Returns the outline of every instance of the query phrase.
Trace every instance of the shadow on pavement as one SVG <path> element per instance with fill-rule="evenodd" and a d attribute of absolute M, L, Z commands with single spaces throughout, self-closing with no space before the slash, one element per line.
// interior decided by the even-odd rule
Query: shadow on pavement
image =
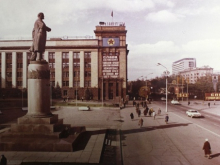
<path fill-rule="evenodd" d="M 126 134 L 138 133 L 141 132 L 145 132 L 154 130 L 159 129 L 163 129 L 177 127 L 183 126 L 187 126 L 192 123 L 180 124 L 174 124 L 170 123 L 169 125 L 169 123 L 165 125 L 155 126 L 144 127 L 133 129 L 128 130 L 124 130 L 121 132 L 125 135 Z"/>
<path fill-rule="evenodd" d="M 213 158 L 220 156 L 220 153 L 217 153 L 210 156 Z"/>
<path fill-rule="evenodd" d="M 86 131 L 80 134 L 80 137 L 76 138 L 79 140 L 77 140 L 77 144 L 76 145 L 75 144 L 73 148 L 73 152 L 75 151 L 84 150 L 86 146 L 92 135 L 94 135 L 106 133 L 106 129 L 102 129 L 104 130 L 90 131 Z"/>

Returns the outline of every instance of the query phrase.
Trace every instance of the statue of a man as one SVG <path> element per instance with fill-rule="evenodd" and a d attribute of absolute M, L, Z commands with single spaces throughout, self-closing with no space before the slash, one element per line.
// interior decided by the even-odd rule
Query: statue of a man
<path fill-rule="evenodd" d="M 47 25 L 43 22 L 44 16 L 44 15 L 42 12 L 38 14 L 38 18 L 35 22 L 34 27 L 32 33 L 33 43 L 29 51 L 32 52 L 31 61 L 39 61 L 43 60 L 42 54 L 44 53 L 45 49 L 46 41 L 47 31 L 50 32 L 51 30 L 50 28 L 46 26 Z"/>

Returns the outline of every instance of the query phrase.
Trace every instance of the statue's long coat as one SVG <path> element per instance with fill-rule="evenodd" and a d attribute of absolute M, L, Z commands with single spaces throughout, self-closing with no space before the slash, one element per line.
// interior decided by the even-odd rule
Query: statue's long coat
<path fill-rule="evenodd" d="M 37 19 L 35 22 L 33 32 L 32 30 L 33 44 L 31 48 L 31 51 L 36 52 L 43 52 L 45 51 L 46 39 L 47 35 L 46 32 L 51 30 L 50 29 L 50 27 L 49 29 L 41 19 Z"/>

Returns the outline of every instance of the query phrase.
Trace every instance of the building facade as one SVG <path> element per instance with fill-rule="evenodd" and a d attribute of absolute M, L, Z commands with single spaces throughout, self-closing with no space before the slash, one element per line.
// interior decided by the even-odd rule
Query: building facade
<path fill-rule="evenodd" d="M 184 58 L 182 59 L 181 59 L 177 61 L 173 62 L 172 67 L 172 74 L 176 75 L 180 73 L 179 72 L 186 70 L 184 69 L 195 68 L 196 66 L 196 59 L 194 58 Z"/>
<path fill-rule="evenodd" d="M 213 75 L 213 68 L 205 66 L 203 67 L 197 68 L 193 68 L 187 69 L 183 71 L 179 72 L 179 74 L 183 77 L 184 77 L 185 80 L 189 80 L 189 83 L 193 84 L 197 82 L 196 81 L 200 78 L 205 76 L 210 75 L 210 76 Z"/>
<path fill-rule="evenodd" d="M 90 99 L 98 100 L 103 99 L 107 100 L 114 99 L 118 96 L 125 98 L 127 90 L 127 58 L 128 52 L 126 41 L 126 35 L 127 31 L 124 23 L 118 23 L 113 22 L 99 24 L 94 31 L 96 38 L 94 39 L 74 39 L 50 38 L 46 44 L 46 50 L 43 55 L 45 60 L 49 63 L 50 71 L 50 81 L 52 86 L 56 88 L 60 88 L 62 93 L 62 97 L 73 98 L 77 97 L 79 99 L 87 94 L 89 94 Z M 0 43 L 0 58 L 1 88 L 20 88 L 18 89 L 28 88 L 27 83 L 27 77 L 28 65 L 30 62 L 31 53 L 28 51 L 32 43 L 32 40 L 2 40 Z"/>

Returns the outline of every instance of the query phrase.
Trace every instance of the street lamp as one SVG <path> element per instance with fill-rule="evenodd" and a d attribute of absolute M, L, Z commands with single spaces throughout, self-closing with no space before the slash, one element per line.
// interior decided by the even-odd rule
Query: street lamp
<path fill-rule="evenodd" d="M 103 101 L 104 95 L 103 97 L 104 93 L 104 89 L 103 80 L 103 76 L 102 78 L 102 108 L 103 106 Z"/>
<path fill-rule="evenodd" d="M 168 72 L 167 68 L 160 63 L 158 63 L 158 67 L 160 65 L 166 69 L 165 74 L 166 72 L 166 112 L 168 112 L 167 105 L 168 98 L 167 95 L 168 94 L 167 87 L 167 82 Z"/>

